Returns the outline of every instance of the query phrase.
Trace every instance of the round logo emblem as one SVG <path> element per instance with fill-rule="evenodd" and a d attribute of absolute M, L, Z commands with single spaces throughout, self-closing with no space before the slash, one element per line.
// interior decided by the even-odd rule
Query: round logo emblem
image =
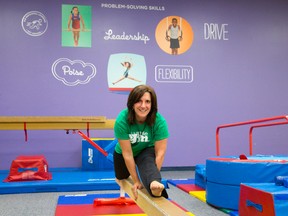
<path fill-rule="evenodd" d="M 28 35 L 33 36 L 40 36 L 45 33 L 48 27 L 48 22 L 46 18 L 41 12 L 35 11 L 30 11 L 23 16 L 22 21 L 22 27 L 23 29 Z"/>

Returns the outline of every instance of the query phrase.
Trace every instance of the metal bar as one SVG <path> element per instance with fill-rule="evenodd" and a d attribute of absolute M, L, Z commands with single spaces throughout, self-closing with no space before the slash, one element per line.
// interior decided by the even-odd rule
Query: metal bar
<path fill-rule="evenodd" d="M 288 124 L 288 122 L 276 122 L 272 123 L 264 124 L 255 125 L 251 126 L 249 130 L 249 154 L 252 155 L 253 155 L 253 130 L 254 128 L 267 127 L 281 125 Z"/>
<path fill-rule="evenodd" d="M 226 124 L 218 126 L 216 130 L 216 155 L 219 156 L 220 156 L 220 139 L 219 137 L 220 129 L 225 128 L 239 126 L 245 125 L 258 123 L 277 120 L 283 119 L 287 121 L 288 121 L 288 117 L 287 115 L 285 116 L 278 116 L 267 118 L 258 119 L 254 120 L 247 121 L 234 123 L 230 124 Z"/>
<path fill-rule="evenodd" d="M 108 156 L 108 153 L 103 149 L 96 143 L 83 133 L 80 131 L 78 131 L 78 134 L 87 141 L 93 146 L 106 157 Z"/>

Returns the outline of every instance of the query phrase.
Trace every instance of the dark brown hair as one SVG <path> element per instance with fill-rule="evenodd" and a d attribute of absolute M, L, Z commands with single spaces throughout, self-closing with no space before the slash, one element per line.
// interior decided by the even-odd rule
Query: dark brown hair
<path fill-rule="evenodd" d="M 127 103 L 128 113 L 128 122 L 129 124 L 133 124 L 136 123 L 135 111 L 134 111 L 133 107 L 135 103 L 137 103 L 146 92 L 150 93 L 151 99 L 151 109 L 148 115 L 147 114 L 146 123 L 150 126 L 152 126 L 154 124 L 156 117 L 156 113 L 158 112 L 157 97 L 155 92 L 153 88 L 149 86 L 145 85 L 139 85 L 132 89 L 132 90 L 129 95 Z"/>

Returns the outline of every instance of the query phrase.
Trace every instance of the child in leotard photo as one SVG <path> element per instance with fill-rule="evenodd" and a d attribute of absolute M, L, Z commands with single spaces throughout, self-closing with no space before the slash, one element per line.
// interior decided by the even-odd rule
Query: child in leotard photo
<path fill-rule="evenodd" d="M 79 10 L 77 6 L 74 6 L 71 11 L 71 13 L 69 17 L 68 24 L 68 31 L 71 31 L 71 27 L 70 26 L 72 21 L 72 29 L 74 42 L 74 46 L 78 46 L 79 42 L 81 27 L 81 23 L 82 25 L 82 31 L 86 30 L 85 29 L 85 26 L 84 21 L 81 15 L 80 14 Z"/>

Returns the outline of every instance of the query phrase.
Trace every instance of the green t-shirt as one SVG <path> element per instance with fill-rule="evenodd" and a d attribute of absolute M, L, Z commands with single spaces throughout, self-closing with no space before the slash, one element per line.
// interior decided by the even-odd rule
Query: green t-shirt
<path fill-rule="evenodd" d="M 161 114 L 157 113 L 155 122 L 153 126 L 148 126 L 146 123 L 142 124 L 135 124 L 129 125 L 127 118 L 128 116 L 128 109 L 123 109 L 119 114 L 116 119 L 114 127 L 114 131 L 116 139 L 126 140 L 130 140 L 131 145 L 132 147 L 133 155 L 136 156 L 145 148 L 154 146 L 155 141 L 158 141 L 169 137 L 168 127 L 165 118 Z M 117 143 L 115 147 L 115 151 L 120 154 L 123 152 L 119 143 Z"/>

